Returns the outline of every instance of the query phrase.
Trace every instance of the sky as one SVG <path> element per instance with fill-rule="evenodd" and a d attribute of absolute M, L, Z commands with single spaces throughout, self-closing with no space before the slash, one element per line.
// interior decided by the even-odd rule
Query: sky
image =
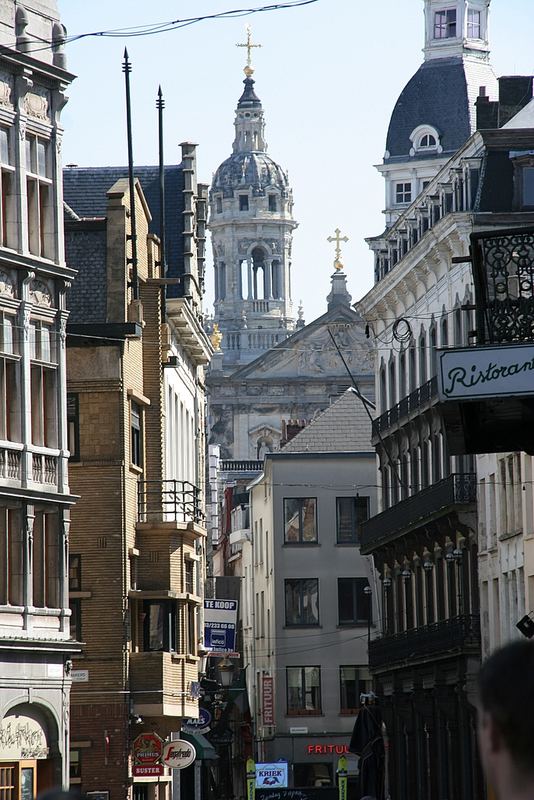
<path fill-rule="evenodd" d="M 165 163 L 179 163 L 181 141 L 198 143 L 198 179 L 209 184 L 216 168 L 231 152 L 235 106 L 242 90 L 245 50 L 234 45 L 245 40 L 245 24 L 252 26 L 254 40 L 263 45 L 253 53 L 257 93 L 266 113 L 268 152 L 288 173 L 295 201 L 294 214 L 299 224 L 293 239 L 293 298 L 295 310 L 302 299 L 307 323 L 325 311 L 334 254 L 327 238 L 338 226 L 349 239 L 342 252 L 352 300 L 360 299 L 372 285 L 373 260 L 364 239 L 383 231 L 384 180 L 372 166 L 382 161 L 389 118 L 400 92 L 422 62 L 424 37 L 422 0 L 319 0 L 312 4 L 291 9 L 270 11 L 230 20 L 208 20 L 163 34 L 137 37 L 85 37 L 67 46 L 68 69 L 78 77 L 67 92 L 70 98 L 61 118 L 65 129 L 63 162 L 86 166 L 126 164 L 127 154 L 122 53 L 127 45 L 133 69 L 131 76 L 135 164 L 157 164 L 157 88 L 161 85 L 165 100 Z M 59 0 L 60 12 L 69 35 L 146 25 L 242 8 L 259 8 L 263 0 L 160 0 L 151 4 L 140 0 Z M 496 74 L 534 74 L 532 0 L 492 0 L 490 30 L 492 61 Z M 211 314 L 213 297 L 210 247 L 205 311 Z"/>

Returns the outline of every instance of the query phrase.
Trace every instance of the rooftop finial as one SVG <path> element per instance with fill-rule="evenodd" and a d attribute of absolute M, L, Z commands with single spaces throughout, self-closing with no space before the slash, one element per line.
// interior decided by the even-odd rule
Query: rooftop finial
<path fill-rule="evenodd" d="M 263 46 L 261 44 L 257 44 L 252 42 L 252 33 L 250 25 L 247 25 L 246 28 L 247 39 L 246 43 L 237 43 L 236 46 L 239 47 L 243 47 L 247 48 L 247 64 L 244 69 L 244 72 L 247 78 L 249 78 L 253 75 L 254 71 L 252 64 L 251 51 L 255 48 L 260 48 Z"/>
<path fill-rule="evenodd" d="M 343 270 L 343 265 L 341 259 L 341 242 L 347 242 L 350 240 L 345 236 L 341 236 L 341 232 L 339 228 L 336 228 L 334 232 L 336 236 L 329 236 L 327 239 L 328 242 L 336 242 L 335 250 L 335 254 L 334 265 L 335 270 L 339 272 Z"/>
<path fill-rule="evenodd" d="M 223 337 L 223 335 L 219 328 L 218 323 L 214 323 L 212 332 L 210 338 L 214 351 L 215 352 L 221 352 L 221 347 L 220 347 Z"/>

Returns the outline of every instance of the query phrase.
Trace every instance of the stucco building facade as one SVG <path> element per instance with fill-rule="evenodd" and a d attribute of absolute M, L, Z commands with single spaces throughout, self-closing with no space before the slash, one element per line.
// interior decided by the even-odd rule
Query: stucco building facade
<path fill-rule="evenodd" d="M 361 555 L 359 545 L 360 525 L 376 510 L 375 457 L 370 445 L 371 421 L 355 389 L 349 389 L 277 453 L 267 454 L 263 472 L 250 486 L 250 530 L 240 532 L 242 542 L 244 662 L 247 666 L 247 685 L 254 724 L 255 750 L 259 761 L 274 762 L 281 758 L 289 762 L 292 787 L 335 786 L 337 761 L 347 750 L 361 695 L 369 690 L 368 637 L 374 636 L 377 624 L 378 598 L 372 560 Z M 356 777 L 356 762 L 351 761 L 351 776 Z"/>

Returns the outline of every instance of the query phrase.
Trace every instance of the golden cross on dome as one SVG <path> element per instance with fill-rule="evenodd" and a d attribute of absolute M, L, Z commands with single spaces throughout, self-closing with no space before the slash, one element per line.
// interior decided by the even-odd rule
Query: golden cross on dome
<path fill-rule="evenodd" d="M 334 266 L 337 271 L 343 270 L 343 265 L 341 261 L 341 242 L 348 242 L 349 240 L 347 236 L 342 236 L 339 227 L 334 230 L 335 236 L 329 236 L 327 239 L 328 242 L 336 242 L 335 251 L 335 255 Z"/>
<path fill-rule="evenodd" d="M 257 44 L 252 42 L 252 33 L 250 25 L 246 26 L 247 39 L 246 43 L 237 43 L 236 46 L 239 47 L 243 47 L 247 48 L 247 64 L 244 70 L 247 77 L 250 77 L 254 71 L 252 67 L 252 60 L 251 53 L 254 48 L 260 48 L 263 46 L 261 44 Z"/>

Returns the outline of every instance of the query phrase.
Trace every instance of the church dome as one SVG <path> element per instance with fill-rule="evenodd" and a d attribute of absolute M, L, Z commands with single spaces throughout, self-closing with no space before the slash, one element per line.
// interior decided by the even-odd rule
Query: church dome
<path fill-rule="evenodd" d="M 289 189 L 288 179 L 282 168 L 265 152 L 242 151 L 235 152 L 219 166 L 214 176 L 212 184 L 212 191 L 222 191 L 224 196 L 228 197 L 232 196 L 235 190 L 252 188 L 255 194 L 263 194 L 267 188 L 277 188 L 284 197 Z"/>

